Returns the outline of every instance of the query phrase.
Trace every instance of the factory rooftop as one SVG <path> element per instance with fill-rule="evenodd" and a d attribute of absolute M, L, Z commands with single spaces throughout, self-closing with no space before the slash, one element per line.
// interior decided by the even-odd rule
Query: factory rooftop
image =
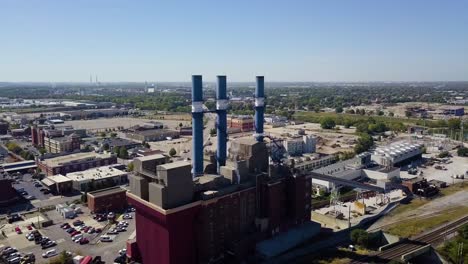
<path fill-rule="evenodd" d="M 52 176 L 50 176 L 44 179 L 45 180 L 51 180 L 55 183 L 59 183 L 66 182 L 70 181 L 70 178 L 67 177 L 60 174 Z"/>
<path fill-rule="evenodd" d="M 127 174 L 126 172 L 116 169 L 110 166 L 101 166 L 103 167 L 94 168 L 79 172 L 67 173 L 66 177 L 74 181 L 92 180 L 110 178 L 118 176 L 122 176 Z"/>
<path fill-rule="evenodd" d="M 102 159 L 111 157 L 111 154 L 103 154 L 92 152 L 83 152 L 81 153 L 77 153 L 64 156 L 55 157 L 55 158 L 46 159 L 42 162 L 46 165 L 50 167 L 60 166 L 60 165 L 68 163 L 75 161 L 87 159 L 97 159 L 101 158 Z"/>

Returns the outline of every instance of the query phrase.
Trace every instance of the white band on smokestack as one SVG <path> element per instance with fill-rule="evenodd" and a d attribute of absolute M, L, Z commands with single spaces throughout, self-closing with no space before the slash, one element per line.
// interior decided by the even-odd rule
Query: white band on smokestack
<path fill-rule="evenodd" d="M 262 97 L 257 97 L 259 98 L 255 98 L 255 107 L 263 107 L 264 105 L 264 98 Z"/>
<path fill-rule="evenodd" d="M 221 100 L 221 99 L 216 101 L 216 109 L 219 110 L 227 110 L 228 106 L 228 100 L 225 99 Z"/>
<path fill-rule="evenodd" d="M 253 136 L 256 137 L 263 137 L 266 135 L 263 133 L 254 133 Z"/>
<path fill-rule="evenodd" d="M 201 113 L 205 112 L 203 110 L 203 102 L 199 101 L 195 101 L 197 102 L 192 102 L 192 113 Z"/>

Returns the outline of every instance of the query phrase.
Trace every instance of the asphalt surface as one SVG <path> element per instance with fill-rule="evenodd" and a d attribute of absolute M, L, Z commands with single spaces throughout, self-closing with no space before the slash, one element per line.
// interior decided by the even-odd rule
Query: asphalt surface
<path fill-rule="evenodd" d="M 22 247 L 17 249 L 22 253 L 33 253 L 36 257 L 36 263 L 48 263 L 48 260 L 43 258 L 42 254 L 51 249 L 56 249 L 58 253 L 64 250 L 72 252 L 74 256 L 79 255 L 85 256 L 90 255 L 94 257 L 99 255 L 105 263 L 114 263 L 114 259 L 118 256 L 118 251 L 126 247 L 126 241 L 135 229 L 135 223 L 134 219 L 125 219 L 129 224 L 126 232 L 122 232 L 116 235 L 110 235 L 115 240 L 112 242 L 100 242 L 99 237 L 105 234 L 110 226 L 105 222 L 98 223 L 92 219 L 91 215 L 85 213 L 74 219 L 63 219 L 55 211 L 52 211 L 48 214 L 50 218 L 54 218 L 54 225 L 46 228 L 42 228 L 39 230 L 43 236 L 45 236 L 56 242 L 56 246 L 43 250 L 40 245 L 36 245 L 33 241 L 27 241 L 25 234 L 30 231 L 24 230 L 24 233 L 17 239 L 24 240 Z M 60 227 L 61 224 L 66 222 L 73 226 L 72 222 L 78 219 L 82 220 L 87 226 L 98 227 L 103 227 L 103 232 L 99 234 L 84 234 L 84 237 L 88 238 L 90 242 L 89 244 L 80 245 L 79 243 L 75 243 L 67 232 Z M 8 245 L 8 241 L 5 241 L 4 245 Z M 134 213 L 130 213 L 133 217 L 134 217 Z"/>

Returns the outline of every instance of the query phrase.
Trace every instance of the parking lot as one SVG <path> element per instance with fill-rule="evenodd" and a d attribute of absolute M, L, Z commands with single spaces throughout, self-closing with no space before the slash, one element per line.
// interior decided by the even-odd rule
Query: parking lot
<path fill-rule="evenodd" d="M 99 222 L 95 220 L 86 208 L 83 208 L 84 213 L 73 219 L 65 219 L 55 210 L 47 212 L 47 218 L 54 220 L 54 225 L 44 228 L 38 230 L 42 236 L 55 243 L 56 245 L 43 250 L 40 244 L 36 244 L 34 240 L 30 241 L 26 238 L 27 234 L 32 232 L 25 227 L 41 217 L 39 214 L 23 221 L 14 223 L 6 229 L 1 229 L 7 231 L 8 240 L 4 240 L 2 247 L 9 246 L 16 248 L 22 255 L 29 253 L 33 253 L 36 258 L 36 263 L 45 263 L 44 259 L 41 254 L 55 248 L 57 252 L 65 251 L 69 251 L 76 255 L 83 255 L 100 256 L 105 263 L 114 263 L 114 259 L 118 256 L 118 251 L 126 247 L 126 240 L 135 232 L 134 213 L 129 213 L 132 219 L 122 219 L 122 215 L 115 220 L 120 221 L 126 221 L 128 224 L 125 231 L 117 232 L 117 234 L 109 234 L 113 242 L 101 242 L 100 237 L 107 234 L 109 230 L 114 228 L 116 224 L 110 224 L 107 220 Z M 60 226 L 66 222 L 72 227 L 80 231 L 82 236 L 87 239 L 90 243 L 82 244 L 73 242 L 70 234 Z M 103 229 L 101 233 L 84 233 L 84 226 L 87 226 L 94 229 L 99 228 Z M 82 227 L 72 225 L 75 220 L 80 220 L 84 223 Z M 18 235 L 13 228 L 20 225 L 22 233 Z"/>
<path fill-rule="evenodd" d="M 435 164 L 431 165 L 418 166 L 418 170 L 417 175 L 413 175 L 408 173 L 408 171 L 401 171 L 401 179 L 410 179 L 419 176 L 423 177 L 430 181 L 431 180 L 437 180 L 445 182 L 449 184 L 457 183 L 464 181 L 461 179 L 457 179 L 453 176 L 466 174 L 468 171 L 468 158 L 463 157 L 459 157 L 454 153 L 452 153 L 453 156 L 448 159 L 447 162 L 436 162 Z M 424 154 L 423 156 L 426 160 L 435 155 Z M 436 167 L 441 168 L 437 169 Z"/>
<path fill-rule="evenodd" d="M 22 196 L 26 197 L 31 196 L 35 198 L 31 200 L 46 200 L 53 196 L 52 194 L 45 194 L 39 190 L 46 188 L 41 184 L 42 183 L 37 184 L 38 181 L 33 179 L 31 174 L 24 174 L 20 179 L 19 177 L 18 182 L 13 185 L 15 189 L 24 189 L 24 190 L 27 194 Z"/>

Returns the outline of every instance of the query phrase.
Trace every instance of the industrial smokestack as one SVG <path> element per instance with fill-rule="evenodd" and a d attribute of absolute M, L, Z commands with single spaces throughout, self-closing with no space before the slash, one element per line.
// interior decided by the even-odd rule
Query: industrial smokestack
<path fill-rule="evenodd" d="M 193 164 L 192 171 L 193 177 L 195 177 L 203 174 L 203 102 L 202 79 L 202 75 L 193 75 L 192 78 L 192 134 L 193 138 L 192 159 Z"/>
<path fill-rule="evenodd" d="M 254 136 L 258 143 L 259 142 L 263 142 L 264 134 L 264 105 L 265 107 L 264 100 L 264 77 L 262 76 L 257 76 L 256 79 L 255 100 L 255 132 Z"/>
<path fill-rule="evenodd" d="M 226 111 L 228 106 L 226 80 L 226 76 L 217 76 L 216 98 L 217 126 L 217 151 L 216 155 L 217 161 L 217 170 L 220 174 L 220 167 L 225 165 L 226 161 L 227 137 L 227 124 Z"/>

